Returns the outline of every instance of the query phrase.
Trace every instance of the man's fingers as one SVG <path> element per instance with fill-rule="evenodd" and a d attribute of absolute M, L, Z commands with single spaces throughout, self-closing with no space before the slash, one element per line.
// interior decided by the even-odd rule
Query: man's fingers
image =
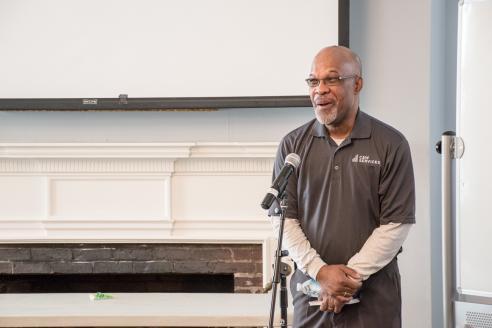
<path fill-rule="evenodd" d="M 342 296 L 338 295 L 340 296 L 335 296 L 336 299 L 338 303 L 342 303 L 344 304 L 350 301 L 351 299 L 352 301 L 352 297 L 351 295 L 347 296 Z"/>
<path fill-rule="evenodd" d="M 323 311 L 327 311 L 329 307 L 329 297 L 325 296 L 324 296 L 319 299 L 323 302 L 320 305 L 320 310 Z"/>
<path fill-rule="evenodd" d="M 340 268 L 346 275 L 356 280 L 360 281 L 362 278 L 356 271 L 344 265 L 343 264 Z"/>
<path fill-rule="evenodd" d="M 362 283 L 358 282 L 355 281 L 350 278 L 346 277 L 344 277 L 335 285 L 330 287 L 333 287 L 327 291 L 333 295 L 343 295 L 348 296 L 345 294 L 348 294 L 353 295 L 362 285 Z"/>
<path fill-rule="evenodd" d="M 332 297 L 333 303 L 334 305 L 333 312 L 337 313 L 341 312 L 342 309 L 345 303 L 346 302 L 340 302 L 338 298 Z"/>
<path fill-rule="evenodd" d="M 333 297 L 326 294 L 322 295 L 322 302 L 320 306 L 320 311 L 334 312 L 338 305 L 341 311 L 341 309 L 340 305 L 344 306 L 342 305 L 344 304 L 339 304 L 339 302 Z"/>
<path fill-rule="evenodd" d="M 346 288 L 350 293 L 354 293 L 357 290 L 362 286 L 362 283 L 358 281 L 352 280 L 352 279 L 347 277 L 347 279 L 343 281 L 343 282 L 342 286 Z"/>
<path fill-rule="evenodd" d="M 340 290 L 340 287 L 346 288 L 351 292 L 349 293 L 354 293 L 356 290 L 360 288 L 362 284 L 360 275 L 357 272 L 350 268 L 344 265 L 339 265 L 338 264 L 337 269 L 341 270 L 339 272 L 339 279 L 341 279 L 337 289 L 337 294 L 341 294 L 345 290 Z"/>
<path fill-rule="evenodd" d="M 353 293 L 357 290 L 362 286 L 362 281 L 360 280 L 356 280 L 349 276 L 345 276 L 341 285 L 348 289 L 349 293 Z"/>
<path fill-rule="evenodd" d="M 344 305 L 344 303 L 339 304 L 335 305 L 334 312 L 336 313 L 340 313 Z"/>

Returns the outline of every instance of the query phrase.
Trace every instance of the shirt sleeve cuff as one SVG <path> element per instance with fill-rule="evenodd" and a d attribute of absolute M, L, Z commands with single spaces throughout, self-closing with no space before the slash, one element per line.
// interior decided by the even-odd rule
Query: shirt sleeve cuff
<path fill-rule="evenodd" d="M 318 257 L 313 258 L 313 260 L 308 264 L 307 268 L 306 272 L 307 270 L 308 275 L 314 279 L 316 279 L 317 275 L 320 270 L 326 263 L 318 256 Z"/>

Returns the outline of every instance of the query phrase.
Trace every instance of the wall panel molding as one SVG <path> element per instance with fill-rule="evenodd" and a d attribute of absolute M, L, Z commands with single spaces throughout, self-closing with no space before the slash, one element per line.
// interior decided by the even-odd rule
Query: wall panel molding
<path fill-rule="evenodd" d="M 196 242 L 245 241 L 263 243 L 271 237 L 271 226 L 259 204 L 261 196 L 269 185 L 277 143 L 267 142 L 245 143 L 223 143 L 0 143 L 0 194 L 3 198 L 0 208 L 0 242 L 81 242 L 146 240 L 163 242 L 178 241 Z"/>

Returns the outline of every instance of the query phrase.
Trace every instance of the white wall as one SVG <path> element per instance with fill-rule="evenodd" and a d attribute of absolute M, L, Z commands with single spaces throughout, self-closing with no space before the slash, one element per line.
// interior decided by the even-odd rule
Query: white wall
<path fill-rule="evenodd" d="M 254 108 L 250 109 L 230 109 L 211 112 L 0 112 L 0 142 L 179 142 L 234 142 L 277 141 L 290 130 L 302 124 L 313 117 L 311 108 Z"/>
<path fill-rule="evenodd" d="M 397 128 L 405 135 L 410 143 L 416 180 L 417 209 L 416 213 L 417 221 L 404 245 L 404 251 L 399 257 L 400 268 L 402 279 L 403 315 L 404 327 L 431 327 L 431 267 L 430 246 L 431 242 L 430 229 L 430 165 L 429 150 L 432 146 L 430 138 L 430 75 L 431 62 L 430 23 L 431 9 L 429 1 L 421 0 L 412 1 L 376 0 L 352 0 L 351 7 L 350 45 L 362 58 L 365 83 L 360 106 L 368 112 Z"/>

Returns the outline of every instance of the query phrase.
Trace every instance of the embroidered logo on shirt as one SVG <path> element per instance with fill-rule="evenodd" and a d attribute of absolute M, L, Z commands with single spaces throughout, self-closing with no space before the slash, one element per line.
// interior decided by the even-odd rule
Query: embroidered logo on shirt
<path fill-rule="evenodd" d="M 357 154 L 352 158 L 352 162 L 355 163 L 361 163 L 368 164 L 381 165 L 381 164 L 380 160 L 370 159 L 370 156 L 368 155 L 361 155 Z"/>

